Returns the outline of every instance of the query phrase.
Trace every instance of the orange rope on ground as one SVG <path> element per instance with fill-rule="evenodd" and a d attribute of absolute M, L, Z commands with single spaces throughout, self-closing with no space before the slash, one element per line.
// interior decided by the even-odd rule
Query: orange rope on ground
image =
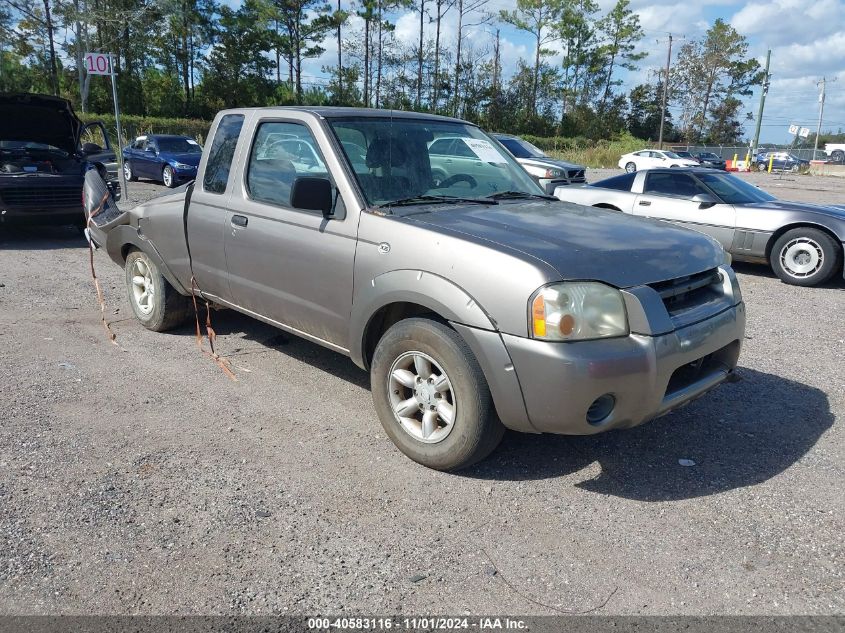
<path fill-rule="evenodd" d="M 95 271 L 94 262 L 94 247 L 89 237 L 88 239 L 90 268 L 96 291 L 98 301 L 101 313 L 101 319 L 108 338 L 112 344 L 120 347 L 116 340 L 116 337 L 105 317 L 105 311 L 106 307 L 103 294 L 102 289 Z M 92 219 L 102 211 L 110 194 L 106 192 L 99 205 L 88 217 L 86 223 L 86 228 L 90 230 Z"/>
<path fill-rule="evenodd" d="M 215 350 L 214 343 L 216 339 L 216 333 L 212 326 L 210 316 L 210 303 L 205 299 L 206 309 L 206 319 L 205 323 L 206 333 L 209 342 L 210 352 L 203 347 L 203 337 L 201 330 L 198 307 L 196 297 L 196 292 L 201 292 L 197 284 L 195 279 L 192 274 L 191 281 L 191 294 L 195 312 L 196 334 L 196 339 L 197 345 L 201 352 L 214 360 L 214 361 L 232 381 L 237 381 L 237 377 L 232 370 L 230 362 L 226 359 L 220 356 Z"/>

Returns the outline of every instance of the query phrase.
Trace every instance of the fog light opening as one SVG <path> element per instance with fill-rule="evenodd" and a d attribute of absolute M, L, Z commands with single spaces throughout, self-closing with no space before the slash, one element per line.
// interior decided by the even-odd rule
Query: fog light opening
<path fill-rule="evenodd" d="M 610 394 L 605 394 L 596 399 L 589 407 L 586 416 L 586 421 L 591 425 L 598 425 L 605 421 L 611 414 L 615 406 L 615 397 Z"/>

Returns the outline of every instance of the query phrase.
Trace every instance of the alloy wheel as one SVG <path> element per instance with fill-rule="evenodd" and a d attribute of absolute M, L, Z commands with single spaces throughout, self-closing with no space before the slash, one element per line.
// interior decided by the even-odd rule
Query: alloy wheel
<path fill-rule="evenodd" d="M 388 391 L 390 404 L 396 421 L 403 430 L 416 440 L 430 444 L 439 442 L 445 439 L 453 429 L 457 410 L 457 403 L 451 382 L 446 373 L 434 359 L 422 352 L 412 351 L 403 354 L 394 361 L 388 374 Z"/>

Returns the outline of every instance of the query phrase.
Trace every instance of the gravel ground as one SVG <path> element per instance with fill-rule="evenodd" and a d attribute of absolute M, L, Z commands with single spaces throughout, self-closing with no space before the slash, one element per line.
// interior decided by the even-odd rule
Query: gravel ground
<path fill-rule="evenodd" d="M 523 436 L 512 433 L 486 462 L 457 476 L 426 470 L 403 457 L 383 434 L 372 407 L 367 376 L 346 358 L 229 311 L 213 315 L 220 350 L 234 365 L 239 381 L 233 382 L 196 349 L 191 326 L 169 334 L 153 334 L 136 323 L 124 296 L 122 271 L 98 253 L 96 261 L 118 346 L 108 344 L 99 321 L 84 242 L 72 230 L 0 230 L 0 409 L 5 412 L 0 427 L 0 613 L 62 614 L 473 613 L 548 614 L 594 610 L 606 614 L 841 614 L 845 612 L 843 465 L 845 461 L 845 295 L 841 280 L 816 290 L 785 286 L 762 266 L 738 265 L 749 317 L 739 383 L 724 386 L 678 412 L 633 430 L 590 437 Z M 747 175 L 785 198 L 842 202 L 845 180 Z M 132 183 L 128 204 L 163 188 Z"/>

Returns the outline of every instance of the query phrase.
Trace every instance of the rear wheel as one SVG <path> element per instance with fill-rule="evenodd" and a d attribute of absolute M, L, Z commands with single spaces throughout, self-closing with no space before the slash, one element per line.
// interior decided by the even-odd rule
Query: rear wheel
<path fill-rule="evenodd" d="M 376 410 L 387 434 L 401 451 L 416 462 L 437 470 L 456 470 L 467 467 L 486 457 L 501 441 L 505 429 L 496 415 L 489 388 L 479 365 L 465 341 L 452 329 L 440 322 L 422 318 L 413 318 L 398 322 L 387 331 L 377 345 L 371 365 L 371 386 Z"/>
<path fill-rule="evenodd" d="M 144 252 L 136 250 L 129 253 L 125 265 L 125 273 L 128 298 L 137 319 L 148 329 L 159 332 L 171 329 L 185 322 L 191 314 L 191 299 L 178 293 L 163 276 L 154 261 Z"/>
<path fill-rule="evenodd" d="M 788 284 L 803 286 L 813 286 L 826 282 L 841 266 L 841 249 L 828 234 L 818 229 L 800 227 L 786 232 L 775 242 L 770 255 L 770 263 L 774 271 L 781 280 Z"/>
<path fill-rule="evenodd" d="M 845 162 L 845 151 L 841 150 L 834 150 L 831 154 L 831 158 L 837 163 L 841 163 Z"/>
<path fill-rule="evenodd" d="M 162 171 L 162 180 L 165 186 L 169 188 L 172 188 L 176 186 L 176 177 L 175 173 L 173 169 L 170 165 L 165 165 Z"/>
<path fill-rule="evenodd" d="M 762 172 L 766 172 L 768 167 L 766 163 L 762 162 L 761 162 L 757 164 L 757 167 L 758 171 Z"/>
<path fill-rule="evenodd" d="M 632 162 L 628 162 L 625 166 L 625 171 L 628 173 L 633 173 L 637 171 L 636 163 Z"/>

